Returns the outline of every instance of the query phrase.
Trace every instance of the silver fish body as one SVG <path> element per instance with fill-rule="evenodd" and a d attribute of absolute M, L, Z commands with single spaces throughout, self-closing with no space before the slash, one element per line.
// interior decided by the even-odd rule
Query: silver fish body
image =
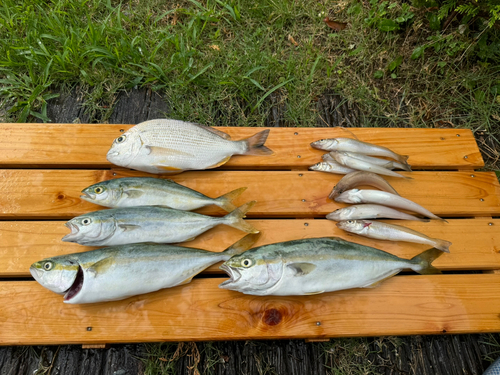
<path fill-rule="evenodd" d="M 220 268 L 227 272 L 231 278 L 219 285 L 223 288 L 253 295 L 309 295 L 354 288 L 363 288 L 376 286 L 379 282 L 392 276 L 404 269 L 411 269 L 420 273 L 439 273 L 439 271 L 430 265 L 433 260 L 442 254 L 440 250 L 431 249 L 411 259 L 403 259 L 380 250 L 335 238 L 315 238 L 278 243 L 254 248 L 232 258 L 224 263 Z"/>
<path fill-rule="evenodd" d="M 407 163 L 403 164 L 396 161 L 388 160 L 370 156 L 364 154 L 349 152 L 349 156 L 367 162 L 390 170 L 397 169 L 401 169 L 407 171 L 411 171 L 411 167 Z M 331 151 L 334 153 L 337 151 Z"/>
<path fill-rule="evenodd" d="M 423 207 L 412 201 L 403 197 L 386 192 L 373 190 L 367 190 L 351 189 L 343 193 L 335 198 L 335 201 L 339 202 L 355 204 L 362 203 L 379 204 L 415 212 L 430 218 L 445 221 L 445 220 L 435 215 L 431 212 Z"/>
<path fill-rule="evenodd" d="M 310 167 L 309 166 L 309 170 L 315 171 L 319 171 L 324 172 L 336 174 L 345 174 L 350 173 L 354 171 L 354 169 L 346 167 L 340 164 L 335 161 L 327 161 L 329 162 L 323 161 L 325 162 L 320 162 Z"/>
<path fill-rule="evenodd" d="M 177 173 L 187 170 L 203 170 L 217 167 L 227 162 L 232 155 L 269 155 L 273 152 L 263 145 L 267 138 L 269 130 L 265 130 L 247 139 L 236 141 L 231 140 L 229 135 L 210 127 L 182 121 L 169 119 L 159 119 L 143 122 L 133 127 L 115 140 L 107 154 L 107 160 L 114 164 L 151 173 Z"/>
<path fill-rule="evenodd" d="M 256 240 L 255 235 L 249 235 L 221 253 L 169 245 L 147 244 L 142 243 L 105 248 L 91 251 L 47 258 L 31 265 L 30 271 L 34 278 L 43 286 L 59 294 L 64 294 L 64 303 L 77 304 L 90 303 L 119 300 L 138 295 L 189 283 L 193 277 L 208 267 L 218 262 L 226 260 L 232 256 L 249 248 Z"/>
<path fill-rule="evenodd" d="M 424 222 L 429 222 L 429 219 L 420 218 L 385 206 L 374 204 L 358 204 L 336 210 L 326 216 L 327 219 L 337 221 L 347 220 L 366 219 L 386 218 L 387 219 L 412 220 Z"/>
<path fill-rule="evenodd" d="M 398 154 L 385 147 L 349 138 L 344 138 L 340 137 L 338 138 L 324 139 L 311 143 L 312 148 L 328 151 L 333 151 L 350 152 L 376 156 L 389 157 L 403 164 L 407 163 L 408 156 Z"/>
<path fill-rule="evenodd" d="M 258 231 L 242 219 L 247 211 L 254 205 L 255 200 L 244 205 L 223 217 L 213 217 L 190 212 L 155 206 L 148 206 L 110 209 L 93 212 L 76 217 L 65 224 L 72 231 L 61 240 L 68 242 L 75 242 L 82 245 L 93 246 L 111 246 L 144 242 L 167 243 L 177 243 L 191 240 L 200 234 L 220 224 L 228 225 L 249 233 L 257 233 Z"/>
<path fill-rule="evenodd" d="M 449 247 L 451 246 L 451 242 L 427 236 L 424 234 L 402 226 L 369 220 L 348 220 L 339 222 L 335 225 L 343 230 L 363 236 L 374 239 L 394 241 L 400 241 L 424 244 L 429 245 L 442 251 L 449 253 Z"/>
<path fill-rule="evenodd" d="M 333 200 L 336 197 L 345 191 L 353 188 L 360 185 L 368 185 L 376 187 L 381 190 L 389 192 L 396 195 L 399 195 L 395 189 L 384 179 L 378 175 L 372 172 L 359 171 L 355 171 L 345 175 L 336 185 L 328 197 Z"/>
<path fill-rule="evenodd" d="M 211 198 L 199 192 L 181 185 L 171 180 L 165 179 L 146 177 L 128 177 L 99 182 L 86 188 L 82 192 L 81 199 L 107 207 L 116 208 L 143 206 L 161 206 L 180 210 L 189 211 L 210 205 L 216 205 L 229 212 L 237 208 L 230 202 L 246 190 L 246 187 L 237 189 L 222 196 L 217 198 Z"/>
<path fill-rule="evenodd" d="M 354 157 L 352 153 L 346 152 L 339 152 L 333 151 L 329 154 L 340 164 L 353 169 L 356 170 L 371 172 L 379 174 L 384 175 L 401 178 L 411 179 L 411 177 L 407 177 L 399 174 L 388 169 L 382 166 L 376 165 L 361 159 Z"/>

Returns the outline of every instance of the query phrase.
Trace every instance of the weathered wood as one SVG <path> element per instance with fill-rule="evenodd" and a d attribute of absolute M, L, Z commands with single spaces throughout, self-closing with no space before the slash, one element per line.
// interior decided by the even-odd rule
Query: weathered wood
<path fill-rule="evenodd" d="M 254 199 L 258 202 L 246 216 L 251 217 L 321 217 L 347 204 L 333 202 L 328 197 L 332 189 L 342 176 L 318 172 L 266 171 L 205 171 L 203 172 L 188 172 L 172 177 L 172 180 L 210 196 L 216 197 L 235 189 L 246 186 L 247 190 L 234 202 L 238 205 Z M 2 169 L 0 173 L 0 218 L 37 219 L 55 218 L 68 219 L 86 212 L 98 210 L 104 208 L 79 199 L 82 189 L 96 182 L 118 177 L 147 175 L 140 172 L 125 171 L 83 170 L 46 170 Z M 404 197 L 421 205 L 437 215 L 461 217 L 500 215 L 500 185 L 494 172 L 429 172 L 411 172 L 412 180 L 389 178 L 395 189 Z M 205 214 L 223 214 L 222 210 L 215 206 L 198 211 Z"/>
<path fill-rule="evenodd" d="M 478 148 L 471 131 L 463 129 L 401 129 L 351 128 L 347 130 L 340 128 L 272 128 L 266 145 L 276 153 L 271 156 L 234 156 L 222 167 L 226 169 L 289 169 L 293 167 L 306 169 L 321 160 L 322 151 L 313 149 L 309 143 L 324 138 L 357 136 L 360 140 L 388 147 L 398 153 L 410 155 L 409 163 L 416 169 L 470 169 L 479 168 L 484 165 Z M 0 148 L 0 166 L 7 168 L 17 167 L 100 168 L 110 168 L 111 164 L 106 159 L 106 154 L 115 138 L 132 125 L 65 124 L 16 124 L 6 123 L 0 125 L 0 133 L 4 136 Z M 228 133 L 236 140 L 247 138 L 264 128 L 221 127 L 219 129 Z"/>
<path fill-rule="evenodd" d="M 39 344 L 68 344 L 73 343 L 94 344 L 114 342 L 166 341 L 219 340 L 231 339 L 314 338 L 356 336 L 392 335 L 487 332 L 500 332 L 499 310 L 500 275 L 474 275 L 398 276 L 391 278 L 375 289 L 359 289 L 301 297 L 256 297 L 219 289 L 218 285 L 222 279 L 195 280 L 189 284 L 119 301 L 85 305 L 67 305 L 62 302 L 62 297 L 45 289 L 35 282 L 2 282 L 0 286 L 0 319 L 2 326 L 0 345 Z"/>
<path fill-rule="evenodd" d="M 428 223 L 397 221 L 393 222 L 424 233 L 431 237 L 445 239 L 451 241 L 450 254 L 444 254 L 433 263 L 441 270 L 491 270 L 500 269 L 500 219 L 478 220 L 470 219 L 468 220 L 451 220 L 447 223 L 433 221 Z M 0 221 L 0 277 L 29 277 L 29 266 L 34 262 L 49 257 L 91 250 L 96 248 L 61 241 L 61 238 L 70 232 L 61 221 Z M 350 241 L 384 250 L 404 258 L 410 258 L 429 248 L 427 245 L 377 240 L 350 234 L 336 227 L 334 221 L 324 220 L 248 220 L 252 225 L 261 231 L 261 235 L 254 246 L 258 246 L 296 239 L 332 236 L 340 237 Z M 243 237 L 244 233 L 234 228 L 219 226 L 199 236 L 193 241 L 180 245 L 215 251 L 222 251 Z M 206 271 L 209 273 L 222 273 L 215 264 Z"/>

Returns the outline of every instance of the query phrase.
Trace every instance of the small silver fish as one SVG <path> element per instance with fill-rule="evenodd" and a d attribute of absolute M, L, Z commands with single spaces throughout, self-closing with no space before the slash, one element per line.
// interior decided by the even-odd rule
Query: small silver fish
<path fill-rule="evenodd" d="M 379 158 L 366 155 L 359 153 L 349 152 L 349 156 L 366 162 L 372 164 L 391 170 L 395 169 L 399 169 L 407 171 L 412 171 L 410 166 L 406 163 L 403 164 L 395 161 L 384 159 Z M 331 156 L 330 157 L 335 160 L 333 156 L 329 152 L 327 155 Z M 332 153 L 336 153 L 336 151 L 332 151 Z M 326 157 L 322 159 L 325 160 Z"/>
<path fill-rule="evenodd" d="M 361 154 L 377 156 L 388 157 L 398 161 L 403 164 L 406 164 L 409 157 L 405 155 L 398 154 L 385 147 L 353 139 L 340 137 L 338 138 L 324 139 L 311 143 L 312 148 L 328 151 L 335 151 L 361 153 Z"/>
<path fill-rule="evenodd" d="M 372 172 L 359 171 L 355 171 L 345 175 L 337 184 L 332 191 L 328 197 L 333 200 L 336 197 L 345 191 L 353 188 L 360 185 L 369 185 L 391 193 L 397 195 L 399 195 L 395 189 L 384 179 L 378 175 Z"/>
<path fill-rule="evenodd" d="M 431 220 L 421 218 L 405 213 L 396 210 L 385 206 L 373 204 L 358 204 L 336 210 L 326 216 L 327 219 L 336 221 L 362 219 L 370 219 L 383 218 L 405 220 L 412 220 L 424 222 L 428 222 Z"/>
<path fill-rule="evenodd" d="M 30 272 L 37 282 L 46 288 L 58 294 L 64 295 L 64 303 L 74 304 L 93 303 L 99 302 L 121 300 L 129 297 L 189 283 L 195 275 L 214 264 L 223 261 L 248 249 L 255 243 L 258 235 L 248 235 L 224 251 L 219 253 L 193 248 L 145 243 L 104 248 L 80 253 L 52 257 L 33 263 L 30 268 Z"/>
<path fill-rule="evenodd" d="M 386 192 L 373 190 L 366 190 L 352 189 L 347 191 L 346 191 L 335 198 L 336 203 L 337 202 L 356 204 L 360 203 L 379 204 L 415 212 L 430 218 L 445 221 L 447 221 L 435 215 L 431 212 L 418 204 L 400 196 Z"/>
<path fill-rule="evenodd" d="M 449 253 L 449 248 L 452 244 L 451 242 L 435 238 L 429 237 L 421 233 L 403 226 L 374 221 L 372 220 L 348 220 L 339 222 L 335 225 L 343 230 L 363 236 L 374 239 L 394 241 L 400 241 L 417 243 L 429 245 L 442 251 Z"/>
<path fill-rule="evenodd" d="M 235 199 L 243 193 L 247 188 L 245 187 L 234 190 L 217 198 L 210 198 L 205 195 L 194 190 L 181 185 L 171 180 L 165 179 L 146 177 L 128 177 L 99 182 L 82 190 L 83 195 L 80 198 L 86 201 L 108 207 L 115 208 L 142 206 L 161 206 L 180 210 L 189 211 L 210 205 L 216 205 L 228 212 L 232 211 L 236 208 L 231 201 Z"/>
<path fill-rule="evenodd" d="M 344 166 L 334 161 L 329 161 L 327 162 L 320 162 L 310 167 L 309 166 L 309 170 L 326 172 L 336 174 L 345 174 L 353 172 L 354 170 L 350 168 Z"/>
<path fill-rule="evenodd" d="M 346 152 L 339 152 L 333 151 L 329 153 L 336 161 L 342 165 L 346 166 L 355 170 L 366 171 L 389 176 L 408 179 L 412 179 L 411 177 L 403 176 L 384 167 L 376 165 L 354 157 L 352 153 Z"/>
<path fill-rule="evenodd" d="M 155 206 L 143 206 L 102 210 L 82 215 L 72 219 L 65 224 L 72 232 L 63 237 L 63 241 L 76 243 L 89 246 L 110 246 L 144 242 L 167 243 L 177 243 L 189 241 L 208 230 L 218 225 L 222 224 L 230 226 L 248 233 L 258 233 L 258 230 L 243 220 L 246 212 L 257 202 L 253 201 L 245 204 L 223 217 L 213 217 L 190 212 Z"/>
<path fill-rule="evenodd" d="M 234 155 L 269 155 L 274 153 L 264 145 L 270 130 L 265 130 L 246 139 L 238 141 L 232 141 L 229 135 L 216 129 L 198 124 L 169 119 L 158 119 L 143 122 L 133 127 L 119 137 L 115 139 L 107 155 L 107 160 L 114 164 L 151 173 L 179 173 L 186 170 L 203 170 L 217 167 L 224 164 Z"/>
<path fill-rule="evenodd" d="M 229 274 L 230 279 L 219 285 L 220 288 L 232 290 L 251 295 L 277 295 L 281 296 L 298 295 L 310 295 L 353 288 L 368 288 L 377 286 L 380 282 L 393 276 L 406 268 L 422 274 L 441 273 L 431 265 L 432 261 L 443 254 L 440 250 L 434 249 L 427 250 L 411 259 L 400 258 L 378 249 L 342 240 L 338 238 L 313 238 L 272 244 L 251 249 L 242 254 L 234 256 L 223 264 L 220 268 Z"/>

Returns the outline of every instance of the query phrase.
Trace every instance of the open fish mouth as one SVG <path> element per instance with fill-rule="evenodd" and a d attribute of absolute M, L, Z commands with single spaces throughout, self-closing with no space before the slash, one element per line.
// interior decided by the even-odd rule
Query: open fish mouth
<path fill-rule="evenodd" d="M 241 278 L 241 273 L 237 270 L 233 268 L 230 267 L 224 263 L 219 268 L 227 273 L 230 278 L 219 285 L 219 287 L 223 288 L 228 285 L 235 283 Z"/>
<path fill-rule="evenodd" d="M 77 295 L 81 290 L 83 286 L 84 280 L 84 275 L 83 270 L 81 266 L 78 267 L 77 275 L 72 285 L 65 293 L 64 300 L 65 302 L 69 301 Z"/>
<path fill-rule="evenodd" d="M 81 192 L 84 194 L 79 197 L 85 200 L 90 200 L 94 201 L 96 197 L 96 195 L 92 195 L 84 191 Z"/>
<path fill-rule="evenodd" d="M 68 242 L 72 242 L 77 239 L 77 238 L 79 231 L 79 227 L 74 224 L 70 222 L 67 222 L 66 224 L 65 222 L 65 226 L 71 230 L 71 233 L 67 235 L 62 238 L 62 241 Z"/>

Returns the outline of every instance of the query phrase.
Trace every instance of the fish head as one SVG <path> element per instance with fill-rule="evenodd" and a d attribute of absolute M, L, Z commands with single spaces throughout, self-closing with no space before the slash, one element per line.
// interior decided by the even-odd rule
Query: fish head
<path fill-rule="evenodd" d="M 84 194 L 79 197 L 86 201 L 104 206 L 112 207 L 119 197 L 120 197 L 121 189 L 120 187 L 111 186 L 111 182 L 115 180 L 110 180 L 97 183 L 86 188 L 81 192 Z"/>
<path fill-rule="evenodd" d="M 324 168 L 322 168 L 323 163 L 321 162 L 319 162 L 314 165 L 309 167 L 308 169 L 314 171 L 320 171 Z"/>
<path fill-rule="evenodd" d="M 74 284 L 80 269 L 78 262 L 70 256 L 61 256 L 49 258 L 33 263 L 30 267 L 30 272 L 37 282 L 47 289 L 59 294 L 65 294 Z"/>
<path fill-rule="evenodd" d="M 116 165 L 122 166 L 126 167 L 130 165 L 134 159 L 138 156 L 140 152 L 143 147 L 143 143 L 141 138 L 140 131 L 138 128 L 133 127 L 128 131 L 116 138 L 113 142 L 108 152 L 106 157 L 108 161 Z"/>
<path fill-rule="evenodd" d="M 341 208 L 334 211 L 326 216 L 327 219 L 337 221 L 345 220 L 349 218 L 354 212 L 356 208 L 354 207 L 344 207 L 346 208 Z"/>
<path fill-rule="evenodd" d="M 336 223 L 337 227 L 346 231 L 351 232 L 357 233 L 362 231 L 366 226 L 372 224 L 370 223 L 366 224 L 364 220 L 343 220 Z"/>
<path fill-rule="evenodd" d="M 219 285 L 220 288 L 237 291 L 247 294 L 262 295 L 266 295 L 283 278 L 284 272 L 284 265 L 280 258 L 269 259 L 253 254 L 246 253 L 233 257 L 219 267 L 228 274 L 230 278 Z"/>
<path fill-rule="evenodd" d="M 344 203 L 355 204 L 363 203 L 363 201 L 359 193 L 360 189 L 351 189 L 342 193 L 336 197 L 335 196 L 335 201 Z"/>
<path fill-rule="evenodd" d="M 88 243 L 94 243 L 105 240 L 112 236 L 116 229 L 116 221 L 106 215 L 100 215 L 96 212 L 85 215 L 82 215 L 74 218 L 65 223 L 65 226 L 71 230 L 71 233 L 63 237 L 61 241 L 70 242 L 75 242 L 84 245 Z"/>
<path fill-rule="evenodd" d="M 321 150 L 334 150 L 338 144 L 338 140 L 334 138 L 329 138 L 331 139 L 323 139 L 313 142 L 310 144 L 313 148 Z"/>

